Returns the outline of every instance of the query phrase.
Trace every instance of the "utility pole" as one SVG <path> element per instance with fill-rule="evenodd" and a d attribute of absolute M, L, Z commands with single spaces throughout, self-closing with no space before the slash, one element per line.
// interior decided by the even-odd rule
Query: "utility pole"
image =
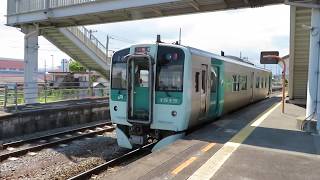
<path fill-rule="evenodd" d="M 110 40 L 109 35 L 107 35 L 106 48 L 106 62 L 108 62 L 108 58 L 109 44 L 109 38 Z"/>
<path fill-rule="evenodd" d="M 44 61 L 44 67 L 45 65 L 44 70 L 44 80 L 46 84 L 46 71 L 47 73 L 46 65 L 47 67 L 46 62 L 46 58 Z"/>
<path fill-rule="evenodd" d="M 180 27 L 179 34 L 179 45 L 181 45 L 181 29 Z"/>
<path fill-rule="evenodd" d="M 89 39 L 92 40 L 93 33 L 98 32 L 97 30 L 89 30 Z"/>
<path fill-rule="evenodd" d="M 52 59 L 52 67 L 51 68 L 53 73 L 54 69 L 54 55 L 51 55 Z"/>

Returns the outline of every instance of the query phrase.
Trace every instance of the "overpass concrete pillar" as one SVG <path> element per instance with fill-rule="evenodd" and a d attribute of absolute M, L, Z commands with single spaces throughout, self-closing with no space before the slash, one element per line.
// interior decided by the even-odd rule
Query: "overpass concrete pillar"
<path fill-rule="evenodd" d="M 318 8 L 312 10 L 312 27 L 314 27 L 316 28 L 314 33 L 312 33 L 314 46 L 312 50 L 314 54 L 313 54 L 318 63 L 316 67 L 317 67 L 317 81 L 318 79 L 317 86 L 317 94 L 316 103 L 317 111 L 316 109 L 317 115 L 317 129 L 320 134 L 320 8 Z"/>
<path fill-rule="evenodd" d="M 315 117 L 317 120 L 317 130 L 320 131 L 320 76 L 320 42 L 320 9 L 318 8 L 313 8 L 312 10 L 311 23 L 310 40 L 309 65 L 308 80 L 307 97 L 307 107 L 306 114 L 307 118 L 310 118 Z"/>
<path fill-rule="evenodd" d="M 24 44 L 24 96 L 26 104 L 30 104 L 37 103 L 38 101 L 38 88 L 37 84 L 38 66 L 38 34 L 39 36 L 38 28 L 35 26 L 27 25 L 29 26 L 23 26 L 22 28 L 22 32 L 25 33 Z"/>

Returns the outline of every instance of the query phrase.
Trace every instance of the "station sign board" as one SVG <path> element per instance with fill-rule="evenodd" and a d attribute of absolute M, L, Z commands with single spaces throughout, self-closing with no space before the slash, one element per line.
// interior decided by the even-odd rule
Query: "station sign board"
<path fill-rule="evenodd" d="M 260 63 L 263 64 L 278 64 L 279 60 L 279 52 L 277 51 L 262 51 L 260 55 Z"/>

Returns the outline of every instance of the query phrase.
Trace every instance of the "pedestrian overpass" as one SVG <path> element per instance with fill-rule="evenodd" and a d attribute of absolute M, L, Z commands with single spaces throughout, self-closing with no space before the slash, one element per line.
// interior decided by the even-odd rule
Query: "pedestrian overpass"
<path fill-rule="evenodd" d="M 285 0 L 8 0 L 8 19 L 7 24 L 11 26 L 20 26 L 26 24 L 36 23 L 40 26 L 47 26 L 62 27 L 104 23 L 115 22 L 150 18 L 205 12 L 210 12 L 220 10 L 236 9 L 254 7 L 259 7 L 267 5 L 283 3 Z"/>
<path fill-rule="evenodd" d="M 290 78 L 295 83 L 290 84 L 291 89 L 295 90 L 301 94 L 305 93 L 302 86 L 306 83 L 305 79 L 299 77 L 309 77 L 313 82 L 317 81 L 312 77 L 319 77 L 317 62 L 315 57 L 319 56 L 319 47 L 316 45 L 319 40 L 319 33 L 314 33 L 320 28 L 320 6 L 318 0 L 211 0 L 7 0 L 7 25 L 20 28 L 25 34 L 25 82 L 35 82 L 35 72 L 37 71 L 38 51 L 38 36 L 42 35 L 59 48 L 70 56 L 77 60 L 90 69 L 96 70 L 107 77 L 109 73 L 109 62 L 106 61 L 106 48 L 87 30 L 81 25 L 98 24 L 142 19 L 160 17 L 225 10 L 244 8 L 251 8 L 284 3 L 292 5 L 291 12 L 291 22 L 290 59 L 293 59 L 294 64 L 290 69 L 295 76 Z M 314 107 L 318 107 L 318 114 L 320 114 L 320 101 L 312 97 L 320 97 L 320 90 L 316 86 L 320 86 L 320 82 L 317 83 L 310 83 L 306 91 L 308 98 L 308 103 L 307 114 L 313 112 Z M 36 84 L 29 83 L 26 91 L 33 91 L 31 92 L 25 92 L 25 96 L 29 96 L 27 103 L 34 103 L 37 99 L 30 94 L 37 94 Z M 309 75 L 303 74 L 307 69 L 309 63 Z M 296 94 L 291 92 L 291 97 Z M 320 129 L 320 122 L 317 127 Z M 299 5 L 299 9 L 294 7 Z"/>

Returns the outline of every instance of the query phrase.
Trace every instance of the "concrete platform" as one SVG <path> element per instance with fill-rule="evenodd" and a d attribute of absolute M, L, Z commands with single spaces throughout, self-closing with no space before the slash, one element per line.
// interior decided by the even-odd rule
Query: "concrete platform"
<path fill-rule="evenodd" d="M 292 104 L 286 104 L 285 114 L 281 114 L 280 98 L 274 97 L 249 106 L 232 114 L 225 116 L 218 121 L 210 124 L 203 128 L 198 130 L 184 138 L 161 150 L 153 153 L 128 165 L 117 171 L 105 176 L 105 179 L 137 179 L 141 180 L 158 179 L 252 179 L 320 179 L 320 136 L 315 136 L 298 130 L 296 124 L 296 118 L 304 115 L 306 109 Z"/>
<path fill-rule="evenodd" d="M 108 99 L 104 98 L 99 98 L 95 99 L 90 99 L 74 100 L 59 102 L 44 104 L 39 104 L 20 106 L 18 107 L 18 111 L 16 112 L 14 107 L 8 109 L 8 112 L 0 111 L 0 141 L 5 141 L 9 138 L 13 138 L 18 136 L 22 136 L 43 131 L 51 130 L 57 128 L 70 127 L 76 125 L 90 123 L 95 121 L 99 121 L 106 120 L 110 119 L 110 115 L 108 105 Z"/>

